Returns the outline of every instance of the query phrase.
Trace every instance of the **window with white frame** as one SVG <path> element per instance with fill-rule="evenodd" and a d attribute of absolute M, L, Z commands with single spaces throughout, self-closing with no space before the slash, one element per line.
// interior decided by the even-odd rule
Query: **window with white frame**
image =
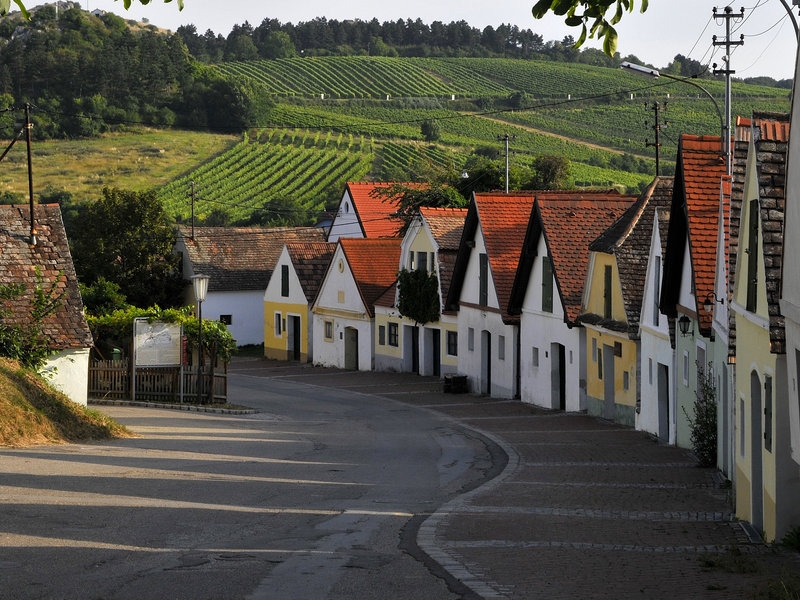
<path fill-rule="evenodd" d="M 274 333 L 276 337 L 281 337 L 282 331 L 282 318 L 281 313 L 276 312 L 274 315 Z"/>
<path fill-rule="evenodd" d="M 333 321 L 329 320 L 324 320 L 324 339 L 327 341 L 333 341 Z"/>
<path fill-rule="evenodd" d="M 468 350 L 470 351 L 474 351 L 474 328 L 470 327 L 469 329 L 468 327 Z"/>

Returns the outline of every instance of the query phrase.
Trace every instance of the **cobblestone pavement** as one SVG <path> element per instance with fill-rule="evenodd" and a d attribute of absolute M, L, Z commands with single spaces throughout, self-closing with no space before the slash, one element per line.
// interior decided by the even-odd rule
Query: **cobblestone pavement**
<path fill-rule="evenodd" d="M 800 555 L 750 541 L 741 525 L 732 517 L 731 494 L 711 469 L 698 468 L 689 452 L 660 444 L 645 434 L 581 414 L 567 414 L 540 409 L 514 401 L 464 394 L 443 394 L 440 380 L 404 374 L 346 372 L 260 360 L 237 363 L 232 370 L 373 394 L 443 413 L 497 444 L 509 458 L 505 467 L 496 477 L 439 508 L 421 525 L 417 538 L 419 546 L 477 597 L 534 599 L 633 598 L 696 599 L 797 598 L 789 595 L 770 595 L 770 587 L 800 577 Z"/>

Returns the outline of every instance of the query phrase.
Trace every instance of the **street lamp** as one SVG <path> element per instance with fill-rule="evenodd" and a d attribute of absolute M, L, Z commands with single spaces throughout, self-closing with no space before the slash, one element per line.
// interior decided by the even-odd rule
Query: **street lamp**
<path fill-rule="evenodd" d="M 664 77 L 668 79 L 687 84 L 692 86 L 703 92 L 707 98 L 711 100 L 714 105 L 720 121 L 721 135 L 721 153 L 725 161 L 726 169 L 726 175 L 731 175 L 731 164 L 730 159 L 728 127 L 716 100 L 706 89 L 691 79 L 678 77 L 664 73 L 662 73 L 655 69 L 626 61 L 624 61 L 620 64 L 620 68 L 642 75 L 654 78 Z"/>
<path fill-rule="evenodd" d="M 683 313 L 678 320 L 678 325 L 681 336 L 685 337 L 689 334 L 691 323 L 690 319 Z"/>
<path fill-rule="evenodd" d="M 202 383 L 203 361 L 202 338 L 202 303 L 206 298 L 210 276 L 197 273 L 197 275 L 192 276 L 193 289 L 198 309 L 198 359 L 197 382 L 197 400 L 198 404 L 202 403 Z"/>

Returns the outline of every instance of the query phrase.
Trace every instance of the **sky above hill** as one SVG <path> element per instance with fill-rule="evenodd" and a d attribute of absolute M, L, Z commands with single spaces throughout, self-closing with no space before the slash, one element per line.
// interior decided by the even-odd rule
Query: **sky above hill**
<path fill-rule="evenodd" d="M 561 40 L 566 34 L 578 38 L 579 31 L 565 26 L 561 18 L 550 16 L 540 21 L 532 18 L 530 10 L 534 0 L 501 0 L 493 2 L 466 0 L 407 0 L 400 2 L 353 0 L 333 4 L 319 0 L 305 0 L 301 2 L 254 2 L 250 0 L 185 0 L 185 9 L 180 13 L 175 2 L 163 4 L 157 0 L 145 7 L 135 0 L 127 12 L 120 0 L 83 0 L 82 8 L 111 11 L 125 18 L 147 19 L 153 24 L 173 30 L 184 24 L 194 24 L 200 34 L 209 29 L 226 37 L 234 25 L 247 21 L 255 27 L 266 17 L 295 23 L 323 16 L 332 19 L 392 20 L 421 18 L 426 24 L 436 20 L 446 22 L 463 20 L 478 28 L 506 23 L 532 29 L 546 40 Z M 705 64 L 716 62 L 721 67 L 724 50 L 712 46 L 713 34 L 721 41 L 725 36 L 724 22 L 711 16 L 715 5 L 720 14 L 726 5 L 705 0 L 650 0 L 650 8 L 642 15 L 637 11 L 626 15 L 618 26 L 620 40 L 618 49 L 623 56 L 632 54 L 658 67 L 665 67 L 678 53 Z M 745 35 L 744 44 L 732 51 L 731 64 L 737 77 L 771 76 L 777 79 L 793 78 L 797 44 L 794 29 L 780 0 L 747 0 L 746 4 L 730 5 L 736 14 L 743 5 L 746 18 L 732 22 L 733 39 L 738 40 L 741 33 Z M 598 42 L 591 40 L 586 45 L 600 47 Z"/>

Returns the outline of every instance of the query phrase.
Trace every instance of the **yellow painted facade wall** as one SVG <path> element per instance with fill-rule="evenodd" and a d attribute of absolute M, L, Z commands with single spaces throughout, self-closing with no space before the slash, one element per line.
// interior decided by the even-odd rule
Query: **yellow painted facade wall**
<path fill-rule="evenodd" d="M 745 318 L 736 315 L 737 340 L 747 340 L 747 343 L 738 343 L 736 349 L 736 382 L 737 416 L 735 420 L 736 460 L 737 471 L 736 502 L 737 517 L 752 522 L 753 518 L 752 509 L 751 486 L 753 470 L 753 458 L 752 435 L 753 417 L 751 391 L 751 379 L 753 370 L 758 374 L 761 396 L 762 431 L 758 437 L 761 442 L 764 534 L 767 541 L 774 541 L 776 532 L 776 513 L 775 502 L 777 483 L 775 451 L 776 412 L 775 383 L 776 361 L 775 356 L 769 352 L 769 331 Z M 764 449 L 764 385 L 766 376 L 770 376 L 773 380 L 772 416 L 771 429 L 773 433 L 773 448 L 771 452 Z M 742 421 L 739 414 L 740 408 L 739 399 L 744 399 L 744 436 L 742 436 Z M 740 441 L 745 440 L 743 454 Z"/>
<path fill-rule="evenodd" d="M 589 293 L 583 312 L 604 315 L 604 276 L 605 266 L 611 266 L 612 271 L 611 280 L 612 302 L 612 318 L 617 321 L 625 322 L 627 318 L 624 310 L 621 285 L 614 255 L 597 252 L 592 253 L 593 266 Z"/>
<path fill-rule="evenodd" d="M 605 374 L 601 370 L 605 371 L 606 365 L 602 364 L 603 345 L 613 347 L 618 343 L 621 347 L 621 355 L 614 355 L 614 403 L 618 408 L 616 412 L 617 420 L 631 426 L 635 424 L 635 411 L 637 396 L 637 359 L 638 349 L 635 341 L 630 339 L 627 334 L 619 333 L 606 329 L 587 325 L 587 397 L 590 413 L 602 414 L 601 405 L 605 398 Z M 627 320 L 623 302 L 622 290 L 615 258 L 613 255 L 595 251 L 591 255 L 591 277 L 587 283 L 589 287 L 582 312 L 601 316 L 605 316 L 605 271 L 607 266 L 611 268 L 611 319 L 624 324 Z"/>
<path fill-rule="evenodd" d="M 628 338 L 606 330 L 600 331 L 587 327 L 587 356 L 588 360 L 587 373 L 587 395 L 602 400 L 605 396 L 604 380 L 600 375 L 598 368 L 598 358 L 597 353 L 603 351 L 603 345 L 614 346 L 615 342 L 622 345 L 622 355 L 614 357 L 615 404 L 635 408 L 637 393 L 637 380 L 636 376 L 637 364 L 637 349 L 636 342 Z M 624 386 L 624 372 L 628 373 L 628 390 Z M 594 355 L 591 354 L 594 347 Z"/>
<path fill-rule="evenodd" d="M 264 348 L 264 358 L 279 360 L 288 360 L 292 358 L 289 354 L 288 346 L 289 342 L 287 327 L 288 315 L 300 316 L 300 362 L 307 362 L 310 358 L 308 351 L 308 334 L 309 330 L 308 323 L 310 317 L 307 304 L 264 302 L 265 315 Z M 276 312 L 281 315 L 282 330 L 280 336 L 276 336 L 275 319 Z"/>

